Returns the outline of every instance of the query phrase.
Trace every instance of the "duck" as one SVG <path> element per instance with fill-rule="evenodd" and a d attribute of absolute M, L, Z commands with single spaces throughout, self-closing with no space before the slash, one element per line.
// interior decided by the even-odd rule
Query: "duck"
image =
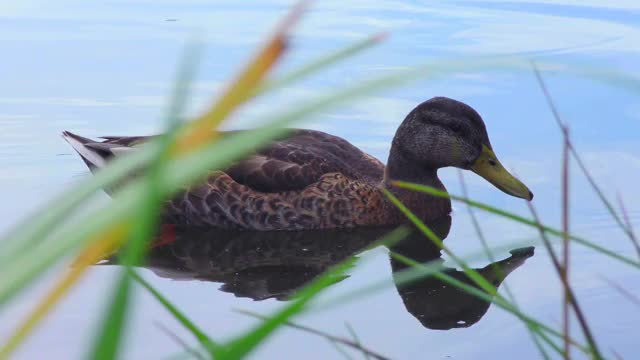
<path fill-rule="evenodd" d="M 397 186 L 396 181 L 415 183 L 429 186 L 446 192 L 446 188 L 438 177 L 438 170 L 445 167 L 455 167 L 474 172 L 507 194 L 531 201 L 534 195 L 529 188 L 507 171 L 497 158 L 491 145 L 483 119 L 472 107 L 460 101 L 445 97 L 435 97 L 421 103 L 408 113 L 397 129 L 392 141 L 386 165 L 342 138 L 321 131 L 302 129 L 291 129 L 287 136 L 277 140 L 223 169 L 211 169 L 206 179 L 186 189 L 166 202 L 161 215 L 162 223 L 210 227 L 233 230 L 278 231 L 336 229 L 379 226 L 394 226 L 408 223 L 406 216 L 388 199 L 385 190 L 394 195 L 420 219 L 426 221 L 451 213 L 450 199 L 413 191 Z M 64 130 L 62 136 L 78 154 L 92 172 L 98 171 L 114 158 L 134 151 L 155 136 L 108 136 L 96 141 Z M 220 136 L 231 136 L 241 130 L 223 132 Z"/>

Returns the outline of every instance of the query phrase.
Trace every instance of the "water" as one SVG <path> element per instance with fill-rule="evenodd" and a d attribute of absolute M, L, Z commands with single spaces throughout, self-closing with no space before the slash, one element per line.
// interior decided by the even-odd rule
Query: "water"
<path fill-rule="evenodd" d="M 148 134 L 162 130 L 162 117 L 180 53 L 187 39 L 196 32 L 207 40 L 189 113 L 198 113 L 284 13 L 290 2 L 273 0 L 240 7 L 233 2 L 111 1 L 98 5 L 72 0 L 53 2 L 33 1 L 0 5 L 3 26 L 0 99 L 0 230 L 4 230 L 61 190 L 67 189 L 89 173 L 58 135 L 66 129 L 88 136 Z M 324 1 L 316 5 L 295 32 L 291 51 L 277 69 L 282 72 L 328 51 L 382 30 L 390 33 L 390 38 L 378 47 L 245 108 L 227 124 L 227 128 L 250 127 L 263 114 L 369 78 L 445 56 L 472 58 L 486 54 L 525 54 L 551 60 L 573 61 L 638 75 L 640 7 L 634 1 L 565 1 L 483 1 L 437 2 L 428 6 L 417 2 L 352 2 Z M 473 106 L 484 117 L 494 149 L 505 165 L 517 173 L 536 195 L 534 203 L 544 221 L 557 227 L 560 222 L 560 134 L 531 72 L 530 71 L 461 72 L 372 95 L 362 101 L 327 111 L 299 126 L 324 130 L 343 137 L 385 161 L 392 135 L 408 111 L 419 102 L 438 94 L 456 98 Z M 350 323 L 366 346 L 391 358 L 536 359 L 540 357 L 521 322 L 494 306 L 473 326 L 446 331 L 426 329 L 406 308 L 395 287 L 387 251 L 379 247 L 360 255 L 362 261 L 320 299 L 321 303 L 373 282 L 386 282 L 387 288 L 360 300 L 307 313 L 295 321 L 340 336 L 350 337 L 344 323 Z M 621 194 L 633 225 L 640 226 L 640 192 L 635 184 L 640 177 L 640 107 L 634 92 L 557 71 L 544 76 L 563 116 L 570 124 L 573 141 L 610 200 Z M 638 308 L 610 285 L 612 281 L 636 294 L 640 284 L 635 270 L 575 244 L 572 255 L 572 284 L 605 355 L 612 358 L 614 350 L 627 359 L 637 355 L 635 326 L 640 317 Z M 116 272 L 116 266 L 99 266 L 92 269 L 17 353 L 17 359 L 54 358 L 81 358 L 89 347 Z M 145 270 L 142 275 L 215 339 L 228 339 L 256 322 L 232 309 L 245 309 L 266 315 L 283 304 L 275 299 L 257 301 L 218 290 L 220 284 L 208 281 L 176 281 Z M 561 292 L 545 249 L 537 245 L 535 253 L 505 281 L 526 313 L 557 327 L 561 324 Z M 131 314 L 123 358 L 150 359 L 172 355 L 181 349 L 159 326 L 189 340 L 189 335 L 145 292 L 138 293 Z M 636 256 L 630 242 L 615 225 L 576 168 L 572 167 L 572 231 L 628 257 Z M 300 357 L 321 359 L 341 356 L 325 340 L 290 329 L 282 329 L 254 354 L 254 358 Z M 506 248 L 495 256 L 500 260 L 510 256 L 507 250 L 535 241 L 536 231 L 479 212 L 480 225 L 492 245 Z M 3 310 L 0 338 L 6 338 L 56 277 L 51 272 Z M 456 203 L 447 244 L 455 251 L 468 255 L 482 249 L 465 207 Z M 464 175 L 473 198 L 528 216 L 527 207 L 470 173 Z M 451 193 L 460 193 L 456 170 L 446 169 L 439 173 Z M 478 257 L 472 266 L 482 268 L 490 262 Z"/>

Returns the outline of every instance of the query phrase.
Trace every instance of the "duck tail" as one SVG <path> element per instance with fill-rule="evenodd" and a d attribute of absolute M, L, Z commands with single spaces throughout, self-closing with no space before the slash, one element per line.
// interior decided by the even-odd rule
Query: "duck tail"
<path fill-rule="evenodd" d="M 62 136 L 79 155 L 92 172 L 103 167 L 106 163 L 106 159 L 110 155 L 99 149 L 91 146 L 93 144 L 97 144 L 94 140 L 77 135 L 68 131 L 63 131 Z"/>

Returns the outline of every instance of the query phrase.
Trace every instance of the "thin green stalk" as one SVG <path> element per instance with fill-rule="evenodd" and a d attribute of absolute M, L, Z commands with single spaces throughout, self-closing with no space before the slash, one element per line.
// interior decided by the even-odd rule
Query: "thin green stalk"
<path fill-rule="evenodd" d="M 632 244 L 634 247 L 637 253 L 639 258 L 640 258 L 640 243 L 637 238 L 633 229 L 633 226 L 629 217 L 625 206 L 622 198 L 618 192 L 618 196 L 617 196 L 620 208 L 623 215 L 624 220 L 629 230 L 629 234 L 631 238 Z"/>
<path fill-rule="evenodd" d="M 511 313 L 523 321 L 530 324 L 531 328 L 540 333 L 540 338 L 546 342 L 560 353 L 563 351 L 555 345 L 548 337 L 539 330 L 543 330 L 559 338 L 563 338 L 563 333 L 553 329 L 541 323 L 519 311 L 519 310 L 506 300 L 486 292 L 479 288 L 469 285 L 446 274 L 440 269 L 436 270 L 415 261 L 400 254 L 391 252 L 391 254 L 395 259 L 404 263 L 414 268 L 417 272 L 422 274 L 422 278 L 427 276 L 432 276 L 451 285 L 459 288 L 464 291 L 485 301 L 496 304 L 499 307 Z M 589 350 L 575 341 L 570 339 L 572 344 L 587 354 Z"/>
<path fill-rule="evenodd" d="M 498 278 L 504 278 L 504 272 L 502 268 L 496 264 L 496 260 L 492 253 L 481 228 L 478 220 L 472 207 L 467 204 L 466 208 L 471 219 L 472 224 L 484 250 L 489 260 L 492 264 L 492 269 Z M 524 323 L 533 341 L 542 357 L 546 360 L 550 360 L 549 356 L 540 342 L 538 338 L 538 333 L 528 323 Z M 506 281 L 503 285 L 507 296 L 516 309 L 520 310 L 515 298 Z M 458 169 L 458 176 L 462 191 L 464 197 L 468 197 L 468 193 L 462 170 Z"/>
<path fill-rule="evenodd" d="M 611 350 L 613 354 L 617 360 L 624 360 L 624 358 L 617 352 L 613 349 L 611 349 Z"/>
<path fill-rule="evenodd" d="M 210 144 L 196 151 L 172 160 L 167 164 L 162 186 L 163 196 L 179 190 L 187 183 L 196 181 L 209 168 L 224 168 L 226 165 L 287 132 L 284 126 L 337 104 L 354 99 L 365 94 L 415 79 L 417 73 L 413 73 L 411 78 L 408 73 L 401 77 L 397 75 L 384 77 L 371 81 L 361 83 L 341 91 L 335 91 L 282 113 L 269 117 L 266 126 L 220 139 L 214 144 Z M 140 181 L 132 181 L 129 185 L 119 191 L 112 202 L 104 209 L 88 215 L 81 221 L 64 225 L 51 236 L 48 248 L 36 247 L 27 253 L 16 253 L 13 261 L 2 273 L 11 274 L 8 281 L 0 283 L 0 304 L 6 301 L 45 269 L 72 249 L 85 242 L 93 235 L 116 222 L 134 216 L 134 208 L 144 192 Z"/>
<path fill-rule="evenodd" d="M 166 298 L 145 280 L 133 269 L 129 269 L 128 271 L 133 280 L 134 280 L 143 287 L 161 304 L 173 315 L 175 319 L 179 322 L 199 341 L 201 345 L 211 353 L 217 354 L 221 351 L 221 346 L 215 342 L 200 329 L 185 315 Z"/>
<path fill-rule="evenodd" d="M 336 351 L 342 355 L 345 359 L 349 360 L 353 360 L 353 357 L 349 355 L 346 351 L 341 348 L 339 343 L 336 342 L 331 340 L 328 340 L 330 344 L 334 347 Z"/>
<path fill-rule="evenodd" d="M 159 187 L 164 166 L 168 158 L 168 152 L 177 134 L 178 120 L 182 113 L 189 93 L 188 85 L 193 77 L 195 71 L 199 48 L 191 44 L 185 52 L 177 78 L 167 117 L 167 132 L 158 139 L 159 147 L 158 152 L 151 164 L 144 179 L 146 183 L 144 197 L 140 203 L 137 221 L 133 228 L 132 237 L 125 246 L 121 262 L 127 267 L 121 270 L 119 279 L 114 288 L 114 296 L 112 301 L 101 325 L 101 329 L 95 339 L 95 344 L 89 358 L 103 360 L 109 360 L 117 358 L 131 295 L 131 280 L 128 273 L 132 266 L 141 262 L 145 254 L 148 242 L 152 237 L 158 222 L 158 216 L 163 204 L 163 198 Z"/>
<path fill-rule="evenodd" d="M 396 206 L 398 206 L 403 213 L 420 229 L 431 239 L 438 237 L 425 227 L 425 225 L 402 204 L 397 198 L 387 191 L 386 194 Z M 394 182 L 395 185 L 406 188 L 431 193 L 433 189 L 435 194 L 444 194 L 444 196 L 453 198 L 453 196 L 449 196 L 449 194 L 433 188 L 421 185 L 401 182 Z M 476 282 L 475 278 L 470 276 L 471 279 L 488 293 L 492 294 L 496 294 L 496 298 L 503 302 L 505 300 L 498 294 L 490 286 L 485 286 L 481 285 L 481 282 Z M 576 304 L 575 297 L 571 296 L 571 300 L 574 305 L 574 310 L 576 309 L 575 302 Z M 535 224 L 538 229 L 544 229 L 544 227 L 537 222 Z M 502 211 L 509 217 L 516 217 L 518 216 Z M 473 271 L 465 271 L 468 275 L 473 274 Z M 473 205 L 475 202 L 465 201 L 469 204 Z M 585 321 L 581 321 L 581 324 L 586 325 Z M 434 243 L 438 244 L 437 238 Z M 594 352 L 598 354 L 597 348 Z M 594 346 L 593 345 L 590 341 L 590 346 Z M 444 247 L 443 250 L 448 251 Z M 588 327 L 586 327 L 587 331 L 588 333 Z M 487 283 L 485 279 L 484 283 Z"/>
<path fill-rule="evenodd" d="M 323 290 L 334 283 L 333 277 L 343 274 L 344 271 L 353 265 L 355 259 L 350 259 L 345 262 L 335 267 L 320 276 L 309 285 L 305 286 L 299 293 L 294 301 L 242 336 L 231 341 L 224 346 L 224 351 L 218 359 L 232 359 L 234 360 L 243 358 L 251 352 L 271 334 L 291 317 L 305 310 L 308 303 L 318 295 Z"/>
<path fill-rule="evenodd" d="M 216 359 L 239 359 L 247 355 L 270 335 L 274 331 L 279 327 L 287 323 L 289 318 L 303 311 L 307 308 L 307 304 L 324 289 L 334 283 L 334 279 L 338 276 L 342 276 L 344 272 L 352 267 L 357 258 L 352 258 L 334 267 L 317 278 L 311 283 L 298 292 L 294 301 L 271 317 L 268 317 L 264 322 L 242 336 L 227 343 L 217 355 Z M 408 229 L 403 227 L 399 227 L 386 235 L 374 243 L 381 244 L 392 244 L 404 238 L 408 233 Z"/>
<path fill-rule="evenodd" d="M 355 344 L 361 349 L 363 348 L 362 342 L 360 340 L 357 334 L 351 325 L 347 322 L 345 322 L 345 326 L 349 332 Z M 362 352 L 364 356 L 365 360 L 369 360 L 370 359 L 369 354 L 363 351 Z"/>
<path fill-rule="evenodd" d="M 186 351 L 180 351 L 182 352 L 177 352 L 168 356 L 164 357 L 163 360 L 193 360 L 194 358 L 190 352 Z"/>
<path fill-rule="evenodd" d="M 464 261 L 454 254 L 446 247 L 444 245 L 441 239 L 432 231 L 400 201 L 392 193 L 387 190 L 383 190 L 385 194 L 396 207 L 420 230 L 435 244 L 451 257 L 462 268 L 465 273 L 473 282 L 487 293 L 490 294 L 503 303 L 509 304 L 513 307 L 511 304 L 498 293 L 496 288 L 481 275 L 476 271 L 468 266 Z M 517 311 L 516 307 L 513 311 Z"/>
<path fill-rule="evenodd" d="M 323 332 L 312 328 L 287 321 L 284 325 L 312 334 L 322 337 L 335 344 L 336 343 L 351 347 L 352 348 L 362 352 L 368 356 L 370 356 L 379 360 L 384 360 L 389 358 L 374 352 L 366 348 L 358 341 L 353 341 L 340 337 Z M 239 313 L 254 317 L 265 320 L 269 317 L 244 310 L 235 310 Z"/>
<path fill-rule="evenodd" d="M 563 231 L 552 228 L 543 224 L 539 225 L 533 220 L 522 217 L 516 214 L 499 209 L 487 204 L 471 200 L 465 197 L 453 195 L 435 188 L 426 185 L 410 183 L 401 181 L 395 181 L 393 185 L 403 188 L 417 191 L 440 197 L 447 198 L 464 203 L 474 207 L 512 220 L 535 228 L 542 226 L 545 232 L 559 237 L 563 237 Z M 640 262 L 624 256 L 596 244 L 576 235 L 568 234 L 568 238 L 584 246 L 634 267 L 640 269 Z"/>
<path fill-rule="evenodd" d="M 637 244 L 637 240 L 634 235 L 630 227 L 624 224 L 624 223 L 612 204 L 606 197 L 601 189 L 598 185 L 579 155 L 568 135 L 568 130 L 565 123 L 562 120 L 556 106 L 543 78 L 535 62 L 532 62 L 532 66 L 538 83 L 544 95 L 548 105 L 556 122 L 556 123 L 563 133 L 566 145 L 571 153 L 588 182 L 617 224 L 633 242 Z"/>
<path fill-rule="evenodd" d="M 569 315 L 570 291 L 568 287 L 569 261 L 569 199 L 569 154 L 571 150 L 574 156 L 578 161 L 583 172 L 593 188 L 621 228 L 634 240 L 632 233 L 626 228 L 613 208 L 595 182 L 581 160 L 574 148 L 570 139 L 568 125 L 562 121 L 554 101 L 535 63 L 531 63 L 537 80 L 555 120 L 563 135 L 562 191 L 562 209 L 563 251 L 563 264 L 557 269 L 564 285 L 563 318 L 563 326 L 565 334 L 569 334 Z M 570 359 L 568 342 L 565 339 L 565 358 Z M 586 324 L 583 324 L 583 331 L 588 331 Z M 548 247 L 549 253 L 553 251 Z M 576 308 L 576 312 L 581 311 Z"/>
<path fill-rule="evenodd" d="M 569 232 L 569 139 L 569 130 L 565 125 L 563 132 L 563 154 L 562 177 L 562 220 L 563 242 L 563 263 L 561 269 L 561 275 L 564 279 L 563 283 L 569 284 L 569 260 L 570 256 L 569 240 L 568 236 Z M 563 304 L 562 308 L 563 314 L 563 330 L 565 334 L 565 352 L 568 360 L 570 357 L 570 348 L 568 340 L 570 329 L 569 307 L 570 303 L 569 298 L 570 297 L 568 288 L 565 287 L 563 293 Z"/>
<path fill-rule="evenodd" d="M 131 289 L 130 282 L 126 281 L 127 277 L 121 274 L 114 289 L 114 294 L 111 299 L 110 303 L 103 316 L 103 320 L 100 325 L 101 329 L 95 337 L 93 346 L 89 356 L 87 358 L 100 360 L 113 359 L 117 358 L 120 342 L 122 335 Z"/>
<path fill-rule="evenodd" d="M 97 191 L 122 179 L 135 168 L 151 159 L 157 148 L 155 143 L 150 143 L 148 147 L 128 156 L 115 159 L 109 165 L 108 170 L 97 172 L 94 176 L 75 185 L 72 190 L 66 191 L 57 196 L 39 210 L 31 214 L 12 228 L 7 234 L 3 235 L 0 245 L 0 269 L 4 270 L 17 262 L 20 256 L 31 252 L 35 249 L 40 249 L 40 244 L 54 235 L 60 226 L 87 199 Z"/>
<path fill-rule="evenodd" d="M 392 193 L 385 189 L 383 191 L 387 197 L 421 232 L 439 248 L 441 249 L 449 256 L 460 266 L 461 266 L 466 275 L 480 287 L 487 292 L 502 297 L 498 293 L 496 288 L 490 283 L 480 274 L 476 271 L 468 266 L 464 261 L 451 251 L 435 233 L 414 214 L 396 197 Z"/>
<path fill-rule="evenodd" d="M 354 290 L 345 294 L 340 295 L 321 305 L 313 307 L 315 311 L 325 310 L 338 305 L 342 305 L 360 298 L 372 295 L 392 285 L 388 280 L 381 280 Z M 413 282 L 429 277 L 435 272 L 442 271 L 444 267 L 441 261 L 436 260 L 420 266 L 421 267 L 412 267 L 398 272 L 394 274 L 394 282 L 399 286 L 407 285 Z M 533 329 L 539 329 L 560 339 L 564 338 L 562 333 L 527 315 L 516 309 L 505 308 L 506 311 L 510 312 L 519 318 L 526 318 L 535 325 Z M 540 332 L 542 338 L 561 354 L 562 350 L 556 345 L 551 342 L 546 334 Z M 588 348 L 571 339 L 571 343 L 585 353 L 589 351 Z M 466 258 L 468 262 L 479 257 L 479 254 L 475 254 Z M 520 246 L 526 244 L 516 244 Z M 504 247 L 507 249 L 512 247 Z"/>
<path fill-rule="evenodd" d="M 616 290 L 631 302 L 640 307 L 640 298 L 639 296 L 632 293 L 619 284 L 603 276 L 600 277 L 608 284 L 608 285 L 612 287 Z"/>
<path fill-rule="evenodd" d="M 163 332 L 181 347 L 183 348 L 184 352 L 190 354 L 193 358 L 201 360 L 207 360 L 197 349 L 193 348 L 187 344 L 187 342 L 182 339 L 176 334 L 170 330 L 165 326 L 158 322 L 153 323 Z"/>
<path fill-rule="evenodd" d="M 91 178 L 76 185 L 73 189 L 64 193 L 50 201 L 38 211 L 33 213 L 3 236 L 0 246 L 0 267 L 4 267 L 15 259 L 14 255 L 22 253 L 45 239 L 75 209 L 87 198 L 95 192 L 123 178 L 133 170 L 147 163 L 156 152 L 150 148 L 156 144 L 149 144 L 146 148 L 137 153 L 119 159 L 111 163 L 108 171 L 101 171 Z M 468 60 L 452 59 L 444 59 L 428 62 L 420 66 L 388 76 L 384 86 L 372 86 L 379 89 L 429 76 L 441 76 L 461 71 L 487 70 L 498 69 L 530 69 L 530 64 L 527 59 L 515 57 L 493 56 L 488 56 L 480 59 L 476 58 Z M 564 71 L 570 71 L 578 75 L 588 77 L 616 86 L 628 89 L 635 92 L 640 92 L 640 80 L 631 77 L 624 73 L 609 69 L 604 70 L 574 63 Z M 559 65 L 553 62 L 538 63 L 545 65 Z M 368 85 L 377 81 L 362 83 Z"/>
<path fill-rule="evenodd" d="M 392 284 L 385 280 L 379 280 L 354 291 L 337 296 L 329 302 L 316 307 L 316 309 L 323 310 L 351 302 L 362 297 L 368 296 L 388 287 Z M 412 273 L 412 268 L 398 273 L 393 277 L 401 284 L 413 281 L 421 277 L 415 278 L 415 274 Z M 502 246 L 494 247 L 494 251 L 499 252 L 532 245 L 532 241 L 524 241 L 522 242 L 512 243 Z M 463 260 L 467 262 L 478 260 L 485 255 L 484 251 L 480 251 L 463 257 Z M 444 266 L 438 261 L 429 263 L 431 266 L 439 270 Z M 405 275 L 404 271 L 408 272 Z"/>
<path fill-rule="evenodd" d="M 69 250 L 77 247 L 90 236 L 120 220 L 133 216 L 140 203 L 144 201 L 143 194 L 144 182 L 137 182 L 121 193 L 117 200 L 118 204 L 108 207 L 107 213 L 94 213 L 88 215 L 99 215 L 100 219 L 88 217 L 88 221 L 76 221 L 77 229 L 66 226 L 56 228 L 82 198 L 99 188 L 98 183 L 113 181 L 124 176 L 126 167 L 121 166 L 119 174 L 113 170 L 95 182 L 88 182 L 80 193 L 85 195 L 72 197 L 73 201 L 65 202 L 62 206 L 46 211 L 54 214 L 48 217 L 40 218 L 26 230 L 20 229 L 17 236 L 11 239 L 20 249 L 27 244 L 33 244 L 34 239 L 49 239 L 51 247 L 35 249 L 29 256 L 38 255 L 39 257 L 30 259 L 21 254 L 17 257 L 9 256 L 10 262 L 0 261 L 3 265 L 3 274 L 10 274 L 0 287 L 0 302 L 6 301 L 49 265 L 61 257 Z M 217 162 L 224 163 L 221 158 L 203 160 L 197 159 L 193 156 L 177 159 L 166 166 L 166 176 L 163 175 L 159 190 L 164 196 L 177 191 L 182 183 L 194 179 L 203 172 L 207 165 Z M 217 146 L 211 146 L 206 149 L 220 151 L 228 157 L 230 153 L 238 156 L 243 152 L 234 147 L 233 151 Z M 156 150 L 149 150 L 144 157 L 140 154 L 138 160 L 129 162 L 131 168 L 142 163 L 142 159 L 150 160 Z M 377 84 L 386 86 L 393 83 L 408 80 L 399 76 L 395 76 L 385 83 L 381 78 Z M 440 74 L 466 67 L 458 65 L 459 68 L 443 66 L 435 71 Z M 402 74 L 407 77 L 414 77 L 426 68 Z M 275 128 L 267 130 L 269 137 L 284 130 Z M 268 136 L 261 137 L 253 131 L 252 135 L 266 142 Z M 250 141 L 251 137 L 241 138 L 237 136 L 234 140 Z M 202 150 L 197 155 L 210 155 L 213 153 Z M 53 227 L 57 229 L 52 236 L 47 236 Z M 3 246 L 3 250 L 14 249 L 11 244 L 7 247 Z M 2 254 L 16 254 L 11 251 L 7 252 Z M 361 88 L 363 94 L 368 89 Z M 52 225 L 42 227 L 42 223 Z M 20 242 L 26 238 L 30 242 Z M 370 83 L 361 85 L 370 87 Z M 637 267 L 637 262 L 631 264 Z"/>
<path fill-rule="evenodd" d="M 277 89 L 282 88 L 300 79 L 318 72 L 323 69 L 338 62 L 355 55 L 381 42 L 386 37 L 386 33 L 379 33 L 358 41 L 327 55 L 323 55 L 313 60 L 298 68 L 293 70 L 282 76 L 271 81 L 267 81 L 256 89 L 254 93 L 256 96 Z"/>
<path fill-rule="evenodd" d="M 582 329 L 584 335 L 589 345 L 591 352 L 595 359 L 603 359 L 603 358 L 590 329 L 588 325 L 585 317 L 578 303 L 577 299 L 567 278 L 562 275 L 562 265 L 557 257 L 541 223 L 533 205 L 529 202 L 526 202 L 536 222 L 539 224 L 538 228 L 542 239 L 549 254 L 555 269 L 561 281 L 567 295 L 567 300 L 571 305 Z M 569 335 L 565 332 L 565 338 L 568 339 Z"/>
<path fill-rule="evenodd" d="M 0 243 L 0 267 L 5 266 L 14 259 L 13 255 L 25 252 L 46 239 L 50 232 L 86 199 L 94 193 L 128 175 L 133 169 L 142 167 L 151 160 L 158 150 L 154 148 L 155 143 L 151 143 L 136 153 L 123 158 L 116 159 L 109 165 L 110 171 L 100 171 L 91 178 L 81 182 L 74 186 L 73 190 L 65 192 L 51 201 L 39 211 L 28 217 L 3 236 L 5 238 Z M 378 34 L 357 42 L 335 52 L 319 58 L 260 86 L 253 96 L 258 96 L 287 86 L 327 67 L 369 48 L 378 43 L 384 38 L 383 34 Z"/>
<path fill-rule="evenodd" d="M 25 253 L 24 249 L 33 249 L 34 245 L 45 239 L 52 240 L 50 235 L 78 205 L 96 191 L 126 176 L 131 170 L 144 164 L 150 160 L 155 151 L 150 148 L 157 144 L 152 143 L 138 153 L 132 154 L 111 163 L 109 171 L 101 171 L 90 180 L 81 183 L 71 191 L 65 193 L 51 201 L 39 211 L 28 217 L 11 231 L 5 235 L 0 243 L 0 267 L 3 271 L 17 259 L 17 255 Z M 375 89 L 389 88 L 394 85 L 429 76 L 441 76 L 463 70 L 467 71 L 499 69 L 521 69 L 530 68 L 529 62 L 525 59 L 514 57 L 490 57 L 476 58 L 471 60 L 445 59 L 429 62 L 420 66 L 369 82 L 363 82 L 362 93 L 368 92 L 368 87 Z M 636 92 L 640 92 L 640 80 L 630 77 L 623 73 L 610 70 L 604 71 L 600 69 L 573 64 L 568 69 L 576 74 L 590 77 L 617 86 L 626 88 Z M 548 62 L 544 65 L 556 65 L 556 63 Z M 350 99 L 354 96 L 347 96 L 346 99 Z M 615 256 L 610 251 L 609 256 Z M 637 262 L 631 265 L 638 266 Z"/>
<path fill-rule="evenodd" d="M 532 339 L 537 348 L 539 349 L 541 354 L 545 360 L 550 359 L 549 355 L 544 348 L 543 344 L 541 340 L 552 348 L 557 354 L 562 354 L 563 350 L 560 346 L 555 343 L 545 332 L 541 331 L 533 325 L 533 327 L 527 322 L 527 328 L 530 329 L 532 335 Z"/>
<path fill-rule="evenodd" d="M 336 277 L 343 275 L 345 271 L 352 267 L 357 258 L 351 258 L 332 268 L 318 277 L 310 284 L 306 286 L 296 294 L 296 299 L 292 302 L 257 326 L 252 330 L 224 345 L 224 351 L 218 359 L 230 359 L 234 360 L 239 359 L 247 355 L 252 351 L 272 333 L 292 317 L 306 309 L 308 303 L 327 287 L 333 284 Z M 393 243 L 406 236 L 406 229 L 398 228 L 385 235 L 378 243 Z"/>

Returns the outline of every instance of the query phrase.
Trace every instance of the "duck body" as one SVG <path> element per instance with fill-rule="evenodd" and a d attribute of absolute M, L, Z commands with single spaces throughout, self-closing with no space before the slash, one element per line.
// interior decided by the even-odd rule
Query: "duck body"
<path fill-rule="evenodd" d="M 393 179 L 419 183 L 445 190 L 437 175 L 437 169 L 444 166 L 464 167 L 480 156 L 481 145 L 464 143 L 453 138 L 459 135 L 448 128 L 448 122 L 460 117 L 454 111 L 471 113 L 481 125 L 478 136 L 480 142 L 489 144 L 482 121 L 474 110 L 462 103 L 446 98 L 435 98 L 419 105 L 405 119 L 393 140 L 387 165 L 339 137 L 315 130 L 292 130 L 288 137 L 274 142 L 225 169 L 212 169 L 206 180 L 188 188 L 167 202 L 162 215 L 164 223 L 212 227 L 224 229 L 269 231 L 326 229 L 397 225 L 406 222 L 405 216 L 387 199 L 383 189 L 390 191 L 420 218 L 426 221 L 448 214 L 451 209 L 450 200 L 398 188 L 392 185 Z M 95 141 L 64 131 L 63 136 L 78 153 L 92 171 L 99 169 L 115 157 L 128 153 L 152 137 L 106 137 L 101 141 Z M 221 134 L 232 137 L 235 130 Z M 454 159 L 449 152 L 455 144 Z"/>

